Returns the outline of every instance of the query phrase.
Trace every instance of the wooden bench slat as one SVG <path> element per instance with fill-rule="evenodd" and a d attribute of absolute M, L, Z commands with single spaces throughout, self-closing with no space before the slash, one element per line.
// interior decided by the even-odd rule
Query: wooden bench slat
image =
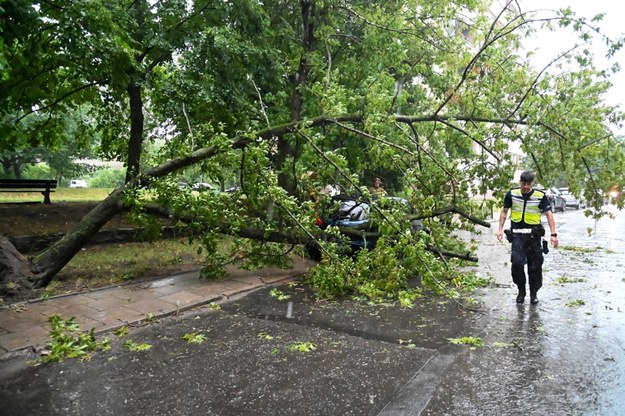
<path fill-rule="evenodd" d="M 57 180 L 32 179 L 31 179 L 0 179 L 0 183 L 5 184 L 36 184 L 40 183 L 51 184 L 56 184 Z"/>
<path fill-rule="evenodd" d="M 0 181 L 5 182 L 57 182 L 57 180 L 53 179 L 24 179 L 4 178 L 0 178 Z"/>
<path fill-rule="evenodd" d="M 16 189 L 4 189 L 0 188 L 0 192 L 6 193 L 17 192 L 38 192 L 38 190 L 33 190 L 32 188 Z M 50 189 L 50 192 L 55 192 L 55 189 Z"/>
<path fill-rule="evenodd" d="M 56 188 L 56 184 L 12 184 L 4 185 L 0 183 L 0 188 L 9 189 L 23 188 L 24 189 L 46 188 Z"/>
<path fill-rule="evenodd" d="M 0 179 L 0 192 L 33 192 L 40 191 L 44 198 L 44 203 L 51 203 L 50 198 L 50 194 L 57 186 L 58 180 L 28 179 Z"/>

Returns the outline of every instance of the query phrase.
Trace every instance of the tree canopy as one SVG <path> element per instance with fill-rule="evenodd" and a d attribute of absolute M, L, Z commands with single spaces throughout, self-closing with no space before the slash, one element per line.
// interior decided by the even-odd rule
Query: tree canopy
<path fill-rule="evenodd" d="M 74 232 L 30 261 L 27 282 L 46 285 L 99 227 L 122 210 L 172 213 L 196 228 L 208 253 L 206 271 L 227 260 L 216 255 L 216 236 L 223 233 L 246 237 L 235 245 L 236 252 L 247 252 L 250 264 L 285 261 L 284 252 L 267 241 L 299 242 L 324 238 L 314 224 L 320 202 L 309 195 L 331 183 L 360 198 L 370 199 L 367 189 L 373 176 L 382 176 L 390 191 L 407 198 L 432 232 L 410 232 L 409 218 L 382 210 L 373 215 L 382 237 L 376 249 L 351 259 L 334 255 L 335 243 L 322 243 L 325 258 L 311 279 L 326 295 L 359 291 L 373 297 L 403 291 L 411 274 L 437 281 L 455 274 L 441 252 L 468 252 L 452 230 L 472 227 L 509 187 L 518 164 L 508 151 L 510 144 L 519 144 L 528 156 L 521 166 L 535 169 L 543 185 L 564 178 L 573 192 L 595 202 L 593 213 L 601 215 L 603 192 L 625 183 L 623 139 L 612 134 L 624 119 L 620 109 L 606 105 L 601 96 L 610 88 L 609 73 L 595 67 L 587 51 L 574 48 L 553 60 L 573 62 L 557 75 L 532 67 L 522 55 L 521 39 L 539 23 L 510 3 L 502 10 L 478 0 L 392 1 L 302 0 L 298 1 L 210 0 L 86 0 L 76 1 L 0 0 L 0 115 L 0 150 L 15 150 L 43 145 L 56 146 L 69 140 L 64 120 L 79 120 L 86 105 L 90 114 L 69 133 L 92 132 L 101 138 L 100 157 L 126 162 L 126 185 L 114 191 Z M 194 165 L 215 183 L 235 177 L 240 191 L 232 193 L 192 193 L 177 186 L 179 174 Z M 553 22 L 575 26 L 582 38 L 600 35 L 567 9 L 554 14 Z M 143 152 L 146 144 L 157 139 L 164 143 L 154 155 Z M 492 190 L 496 200 L 475 198 Z M 440 214 L 464 214 L 444 221 Z M 610 44 L 620 48 L 621 39 Z"/>

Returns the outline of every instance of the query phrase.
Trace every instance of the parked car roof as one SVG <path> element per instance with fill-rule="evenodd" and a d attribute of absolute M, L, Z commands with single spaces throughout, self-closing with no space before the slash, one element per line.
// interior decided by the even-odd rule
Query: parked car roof
<path fill-rule="evenodd" d="M 409 203 L 406 199 L 398 197 L 383 197 L 370 201 L 363 200 L 357 197 L 341 194 L 332 197 L 331 200 L 336 203 L 329 211 L 322 212 L 318 220 L 318 225 L 323 229 L 330 226 L 335 226 L 349 228 L 366 231 L 372 231 L 370 220 L 370 216 L 372 205 L 379 205 L 388 208 L 392 206 L 400 207 L 408 213 L 412 211 Z M 346 235 L 345 240 L 349 242 L 353 253 L 362 248 L 371 249 L 375 247 L 377 241 L 377 237 L 373 237 L 365 238 L 354 235 Z M 307 249 L 312 258 L 316 259 L 320 258 L 320 251 L 313 245 L 308 245 Z M 418 220 L 413 220 L 411 226 L 413 230 L 418 231 L 423 230 L 422 222 Z"/>

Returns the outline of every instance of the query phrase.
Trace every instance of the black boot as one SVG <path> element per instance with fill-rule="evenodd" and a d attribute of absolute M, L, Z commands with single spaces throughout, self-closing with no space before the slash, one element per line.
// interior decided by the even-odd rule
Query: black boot
<path fill-rule="evenodd" d="M 519 289 L 518 294 L 516 298 L 516 302 L 517 304 L 521 304 L 525 302 L 524 301 L 526 294 L 525 287 L 519 287 Z"/>
<path fill-rule="evenodd" d="M 539 301 L 537 297 L 537 291 L 532 291 L 534 290 L 530 291 L 530 303 L 534 305 L 537 304 L 538 304 Z"/>

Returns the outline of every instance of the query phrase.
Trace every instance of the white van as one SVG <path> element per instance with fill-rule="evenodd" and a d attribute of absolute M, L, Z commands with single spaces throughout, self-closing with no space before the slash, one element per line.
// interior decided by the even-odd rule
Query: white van
<path fill-rule="evenodd" d="M 71 180 L 69 184 L 69 188 L 88 188 L 88 185 L 86 181 L 84 180 Z"/>

